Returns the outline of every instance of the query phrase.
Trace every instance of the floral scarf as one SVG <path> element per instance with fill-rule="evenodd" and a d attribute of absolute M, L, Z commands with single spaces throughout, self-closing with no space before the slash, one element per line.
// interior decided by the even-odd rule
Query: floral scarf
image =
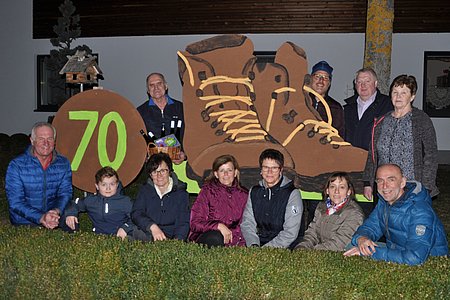
<path fill-rule="evenodd" d="M 327 211 L 326 210 L 327 215 L 331 215 L 338 211 L 348 202 L 349 198 L 348 195 L 342 202 L 336 205 L 331 201 L 330 197 L 327 197 L 326 201 Z"/>

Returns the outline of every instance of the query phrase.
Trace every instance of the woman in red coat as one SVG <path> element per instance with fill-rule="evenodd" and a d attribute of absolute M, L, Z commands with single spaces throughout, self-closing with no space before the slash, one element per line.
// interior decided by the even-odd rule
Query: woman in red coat
<path fill-rule="evenodd" d="M 248 191 L 239 184 L 239 167 L 235 158 L 230 155 L 223 155 L 216 158 L 213 164 L 211 173 L 206 180 L 191 210 L 189 240 L 209 246 L 245 246 L 245 242 L 240 229 L 240 225 L 244 208 L 246 204 L 248 196 Z"/>

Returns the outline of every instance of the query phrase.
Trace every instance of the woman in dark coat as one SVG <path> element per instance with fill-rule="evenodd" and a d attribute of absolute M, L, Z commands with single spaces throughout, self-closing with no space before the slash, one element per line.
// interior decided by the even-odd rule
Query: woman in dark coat
<path fill-rule="evenodd" d="M 212 167 L 212 171 L 202 188 L 191 210 L 190 226 L 191 230 L 189 236 L 189 240 L 210 246 L 245 246 L 245 242 L 240 229 L 240 225 L 244 208 L 248 197 L 248 192 L 239 183 L 239 166 L 235 158 L 230 155 L 223 155 L 215 159 Z"/>
<path fill-rule="evenodd" d="M 151 156 L 146 166 L 149 177 L 148 181 L 139 190 L 137 198 L 134 203 L 131 215 L 133 221 L 137 228 L 133 232 L 133 238 L 138 240 L 149 241 L 156 241 L 170 239 L 186 240 L 189 230 L 189 195 L 186 190 L 186 184 L 178 180 L 172 168 L 172 162 L 169 156 L 164 153 L 159 153 Z"/>

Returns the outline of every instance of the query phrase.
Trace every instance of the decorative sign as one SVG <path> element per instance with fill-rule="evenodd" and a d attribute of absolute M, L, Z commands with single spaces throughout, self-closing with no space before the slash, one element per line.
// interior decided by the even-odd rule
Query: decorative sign
<path fill-rule="evenodd" d="M 128 185 L 139 173 L 144 164 L 147 152 L 145 141 L 140 133 L 140 129 L 145 129 L 145 125 L 140 115 L 132 104 L 122 96 L 107 90 L 90 90 L 71 97 L 58 111 L 53 122 L 57 130 L 57 151 L 70 160 L 73 174 L 73 185 L 82 190 L 95 193 L 95 173 L 104 166 L 110 166 L 118 172 L 121 181 L 124 186 Z"/>

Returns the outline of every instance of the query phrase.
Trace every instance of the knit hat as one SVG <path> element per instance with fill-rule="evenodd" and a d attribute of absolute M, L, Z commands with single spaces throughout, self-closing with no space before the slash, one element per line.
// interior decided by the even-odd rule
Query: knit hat
<path fill-rule="evenodd" d="M 311 74 L 313 74 L 318 71 L 324 71 L 328 73 L 331 79 L 332 75 L 333 68 L 325 61 L 320 61 L 312 67 L 312 71 Z"/>

